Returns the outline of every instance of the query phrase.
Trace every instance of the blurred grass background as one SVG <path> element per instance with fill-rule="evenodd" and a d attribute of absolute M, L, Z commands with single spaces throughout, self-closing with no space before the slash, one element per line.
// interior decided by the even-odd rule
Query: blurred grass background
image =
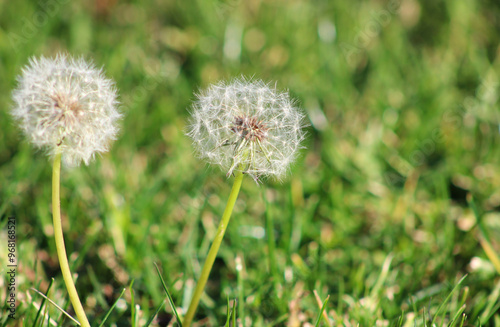
<path fill-rule="evenodd" d="M 312 293 L 315 289 L 322 300 L 331 295 L 325 312 L 337 326 L 429 326 L 440 305 L 445 304 L 436 324 L 445 326 L 465 312 L 468 326 L 500 326 L 499 300 L 500 278 L 479 242 L 485 237 L 475 225 L 479 216 L 495 252 L 500 253 L 500 150 L 499 143 L 500 5 L 497 1 L 409 0 L 371 1 L 236 0 L 216 1 L 134 1 L 0 0 L 0 215 L 17 217 L 18 291 L 17 321 L 8 320 L 3 310 L 0 321 L 4 326 L 32 326 L 42 298 L 27 289 L 34 287 L 45 293 L 52 277 L 56 279 L 47 296 L 68 308 L 66 293 L 58 267 L 51 222 L 50 192 L 51 164 L 42 152 L 33 150 L 8 115 L 16 77 L 31 56 L 52 56 L 61 51 L 91 59 L 117 83 L 124 116 L 121 135 L 110 151 L 88 166 L 62 170 L 62 210 L 66 244 L 81 296 L 92 324 L 98 324 L 126 286 L 127 290 L 105 325 L 143 326 L 166 297 L 152 262 L 157 262 L 178 307 L 186 308 L 232 184 L 217 167 L 209 167 L 195 158 L 184 129 L 193 93 L 214 82 L 244 75 L 266 80 L 290 91 L 310 119 L 306 148 L 285 183 L 267 182 L 260 187 L 247 178 L 196 318 L 204 325 L 222 325 L 226 320 L 227 297 L 238 300 L 238 317 L 245 326 L 313 325 L 320 310 Z M 6 271 L 6 219 L 1 219 L 1 273 Z M 153 325 L 166 326 L 173 317 L 169 305 L 163 305 Z M 449 301 L 445 300 L 457 281 L 469 274 Z M 7 279 L 0 281 L 0 300 L 5 303 Z M 276 238 L 274 251 L 267 246 L 269 232 Z M 52 306 L 49 312 L 54 321 L 64 320 Z M 472 197 L 479 208 L 476 216 L 470 207 Z M 266 228 L 266 219 L 273 218 L 273 229 Z"/>

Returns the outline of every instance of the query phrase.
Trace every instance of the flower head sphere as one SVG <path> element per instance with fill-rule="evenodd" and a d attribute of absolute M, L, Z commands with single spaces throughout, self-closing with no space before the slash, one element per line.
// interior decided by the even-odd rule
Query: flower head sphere
<path fill-rule="evenodd" d="M 229 84 L 220 83 L 212 86 L 198 95 L 198 99 L 193 105 L 188 133 L 200 157 L 207 159 L 209 163 L 220 165 L 228 176 L 238 171 L 251 175 L 257 181 L 260 176 L 271 176 L 279 179 L 284 176 L 297 155 L 305 135 L 303 130 L 304 124 L 304 116 L 290 99 L 288 93 L 279 91 L 260 80 L 252 81 L 238 79 Z"/>
<path fill-rule="evenodd" d="M 82 58 L 76 59 L 63 55 L 59 55 L 54 58 L 32 58 L 18 78 L 18 86 L 13 92 L 14 107 L 11 114 L 19 123 L 24 133 L 34 146 L 45 149 L 51 157 L 61 152 L 63 161 L 70 166 L 78 165 L 83 160 L 87 165 L 97 152 L 106 152 L 111 141 L 115 139 L 118 132 L 117 122 L 121 116 L 117 109 L 116 92 L 113 82 L 103 76 L 102 70 L 96 69 L 94 65 L 86 62 Z"/>

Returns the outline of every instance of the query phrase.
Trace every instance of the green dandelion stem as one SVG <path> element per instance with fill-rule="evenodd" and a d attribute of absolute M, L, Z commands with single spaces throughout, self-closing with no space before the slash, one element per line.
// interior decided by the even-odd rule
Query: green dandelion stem
<path fill-rule="evenodd" d="M 192 322 L 198 305 L 213 265 L 225 233 L 237 198 L 240 190 L 243 178 L 243 174 L 241 172 L 237 172 L 235 178 L 233 186 L 225 209 L 217 230 L 216 235 L 209 251 L 203 267 L 187 312 L 183 322 L 183 327 L 189 327 Z"/>
<path fill-rule="evenodd" d="M 57 153 L 55 156 L 53 166 L 52 189 L 52 198 L 53 220 L 54 234 L 58 258 L 63 277 L 71 302 L 81 326 L 86 327 L 91 327 L 85 313 L 72 278 L 65 248 L 62 226 L 60 208 L 60 179 L 61 157 L 61 153 Z"/>

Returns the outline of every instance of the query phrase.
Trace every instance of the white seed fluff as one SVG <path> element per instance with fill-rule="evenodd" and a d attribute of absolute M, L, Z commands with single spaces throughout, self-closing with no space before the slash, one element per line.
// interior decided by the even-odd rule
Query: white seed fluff
<path fill-rule="evenodd" d="M 76 166 L 82 161 L 88 165 L 91 159 L 95 158 L 95 153 L 107 151 L 112 140 L 116 139 L 118 131 L 117 123 L 121 116 L 117 109 L 116 90 L 112 81 L 104 77 L 102 70 L 87 62 L 82 58 L 76 59 L 63 55 L 59 55 L 54 58 L 31 58 L 28 65 L 22 70 L 22 74 L 18 78 L 18 86 L 13 92 L 13 99 L 15 103 L 11 113 L 30 142 L 36 147 L 44 149 L 52 157 L 57 153 L 62 153 L 62 159 L 67 166 Z"/>
<path fill-rule="evenodd" d="M 192 139 L 197 154 L 212 164 L 220 165 L 228 176 L 238 171 L 251 175 L 257 182 L 259 177 L 266 176 L 281 179 L 287 172 L 291 164 L 295 159 L 305 136 L 304 127 L 304 115 L 294 104 L 287 92 L 280 92 L 260 80 L 248 81 L 244 79 L 237 79 L 227 85 L 223 82 L 211 86 L 206 90 L 199 93 L 193 105 L 187 134 Z"/>

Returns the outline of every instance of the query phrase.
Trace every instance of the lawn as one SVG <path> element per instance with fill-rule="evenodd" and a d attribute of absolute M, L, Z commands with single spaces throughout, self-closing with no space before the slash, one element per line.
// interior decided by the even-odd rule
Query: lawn
<path fill-rule="evenodd" d="M 74 316 L 58 263 L 52 223 L 51 190 L 52 163 L 42 150 L 33 149 L 10 115 L 16 78 L 32 56 L 54 56 L 61 52 L 91 60 L 116 82 L 122 115 L 120 134 L 109 151 L 87 165 L 61 169 L 61 207 L 66 247 L 77 288 L 92 326 L 99 326 L 109 312 L 103 326 L 178 326 L 156 269 L 156 263 L 180 315 L 185 313 L 235 178 L 197 158 L 186 131 L 190 108 L 198 92 L 217 82 L 242 77 L 260 79 L 290 93 L 307 118 L 307 136 L 296 162 L 284 180 L 264 179 L 259 185 L 247 176 L 195 318 L 199 326 L 222 326 L 234 304 L 238 326 L 316 326 L 350 326 L 500 326 L 500 197 L 500 2 L 493 0 L 284 1 L 238 0 L 134 1 L 0 0 L 0 277 L 0 326 L 76 326 L 73 322 L 37 293 L 36 289 Z M 9 317 L 8 217 L 16 226 L 15 320 Z"/>

